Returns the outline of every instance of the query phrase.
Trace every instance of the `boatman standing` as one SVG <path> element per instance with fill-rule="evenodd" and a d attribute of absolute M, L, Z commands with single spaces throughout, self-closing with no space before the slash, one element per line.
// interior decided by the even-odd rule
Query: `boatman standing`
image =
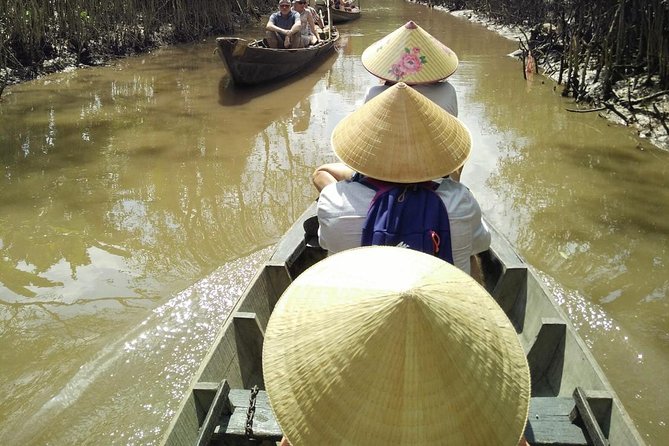
<path fill-rule="evenodd" d="M 266 41 L 270 48 L 302 48 L 301 30 L 302 24 L 300 14 L 292 10 L 290 0 L 279 0 L 279 11 L 271 15 L 266 26 Z"/>

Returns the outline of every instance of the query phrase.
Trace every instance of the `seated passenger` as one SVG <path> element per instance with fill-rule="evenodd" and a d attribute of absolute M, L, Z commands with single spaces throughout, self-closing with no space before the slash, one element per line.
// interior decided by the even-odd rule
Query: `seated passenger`
<path fill-rule="evenodd" d="M 300 15 L 296 12 L 291 10 L 290 4 L 290 0 L 279 0 L 279 11 L 272 14 L 267 22 L 265 39 L 270 48 L 288 49 L 289 48 L 300 48 L 303 46 L 300 32 L 302 25 Z"/>
<path fill-rule="evenodd" d="M 335 9 L 342 10 L 346 10 L 350 11 L 351 9 L 351 4 L 349 1 L 345 0 L 333 0 L 333 8 Z"/>
<path fill-rule="evenodd" d="M 384 91 L 397 82 L 403 82 L 427 97 L 452 115 L 457 117 L 458 113 L 457 95 L 454 88 L 446 79 L 456 71 L 459 61 L 455 53 L 411 20 L 398 29 L 366 48 L 361 57 L 362 64 L 370 73 L 382 80 L 384 84 L 371 87 L 367 92 L 365 98 L 366 102 Z"/>
<path fill-rule="evenodd" d="M 355 173 L 355 171 L 344 164 L 335 162 L 336 163 L 329 163 L 319 166 L 312 174 L 312 182 L 318 191 L 320 193 L 326 185 L 340 181 L 350 181 Z"/>
<path fill-rule="evenodd" d="M 457 55 L 451 50 L 412 21 L 410 21 L 390 34 L 369 46 L 362 54 L 362 64 L 372 74 L 383 80 L 383 84 L 370 87 L 367 91 L 365 97 L 366 102 L 378 95 L 394 84 L 401 81 L 412 87 L 454 116 L 458 115 L 457 95 L 454 88 L 446 79 L 454 73 L 459 63 Z M 312 181 L 319 192 L 326 185 L 332 182 L 350 179 L 354 172 L 339 163 L 321 165 L 312 176 Z M 459 181 L 462 168 L 450 174 L 452 180 Z"/>
<path fill-rule="evenodd" d="M 297 277 L 277 302 L 265 331 L 262 366 L 265 388 L 277 421 L 285 437 L 282 444 L 307 445 L 467 445 L 506 446 L 526 445 L 524 436 L 531 394 L 528 363 L 514 326 L 488 292 L 465 274 L 448 264 L 423 253 L 392 247 L 367 247 L 337 254 L 320 261 Z"/>
<path fill-rule="evenodd" d="M 334 152 L 348 168 L 376 181 L 396 183 L 407 186 L 446 176 L 459 168 L 470 154 L 471 136 L 464 124 L 428 99 L 403 83 L 398 83 L 345 118 L 335 127 L 331 139 Z M 370 205 L 376 194 L 374 189 L 354 179 L 327 184 L 322 190 L 318 200 L 319 244 L 332 253 L 361 246 L 363 229 Z M 450 228 L 450 245 L 453 263 L 465 272 L 470 273 L 475 262 L 475 255 L 489 248 L 490 234 L 482 221 L 480 206 L 470 191 L 464 185 L 445 177 L 435 191 L 446 207 Z M 442 245 L 447 246 L 449 241 L 445 240 Z"/>
<path fill-rule="evenodd" d="M 366 93 L 365 102 L 379 94 L 397 82 L 404 82 L 439 105 L 454 116 L 458 117 L 458 108 L 457 95 L 455 89 L 446 79 L 455 72 L 459 63 L 457 55 L 450 49 L 412 21 L 410 21 L 392 33 L 371 45 L 363 52 L 361 59 L 363 66 L 372 74 L 383 80 L 382 84 L 369 88 Z M 451 174 L 451 180 L 460 181 L 462 168 Z"/>
<path fill-rule="evenodd" d="M 299 14 L 302 25 L 301 30 L 301 46 L 304 47 L 318 43 L 319 39 L 318 35 L 319 35 L 315 25 L 315 21 L 310 9 L 306 7 L 307 0 L 295 0 L 293 4 L 293 10 Z"/>
<path fill-rule="evenodd" d="M 309 9 L 313 16 L 318 33 L 321 33 L 325 27 L 324 23 L 321 17 L 316 8 L 307 3 L 307 8 Z"/>

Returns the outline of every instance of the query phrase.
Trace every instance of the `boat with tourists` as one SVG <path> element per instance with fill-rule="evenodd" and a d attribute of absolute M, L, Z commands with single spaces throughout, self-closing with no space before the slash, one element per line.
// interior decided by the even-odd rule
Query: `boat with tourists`
<path fill-rule="evenodd" d="M 321 0 L 316 2 L 317 11 L 325 18 L 329 17 L 333 24 L 339 24 L 349 22 L 361 18 L 361 11 L 359 5 L 348 9 L 341 9 L 335 8 L 332 2 L 329 3 L 329 9 L 325 2 Z"/>
<path fill-rule="evenodd" d="M 322 60 L 335 49 L 335 44 L 339 38 L 339 32 L 333 27 L 325 30 L 317 44 L 302 48 L 278 49 L 268 47 L 265 41 L 261 39 L 251 41 L 236 37 L 217 37 L 217 51 L 227 70 L 236 85 L 251 86 L 287 78 Z"/>
<path fill-rule="evenodd" d="M 632 445 L 645 444 L 600 367 L 547 288 L 501 234 L 488 222 L 492 237 L 491 248 L 480 255 L 486 288 L 508 316 L 516 330 L 527 356 L 531 377 L 531 400 L 525 436 L 531 445 Z M 317 226 L 315 202 L 296 221 L 277 244 L 273 252 L 257 273 L 233 309 L 203 361 L 161 441 L 162 445 L 230 445 L 273 444 L 281 439 L 282 434 L 264 390 L 262 355 L 264 332 L 271 313 L 279 298 L 293 280 L 309 267 L 327 256 L 327 252 L 318 246 L 315 230 Z"/>

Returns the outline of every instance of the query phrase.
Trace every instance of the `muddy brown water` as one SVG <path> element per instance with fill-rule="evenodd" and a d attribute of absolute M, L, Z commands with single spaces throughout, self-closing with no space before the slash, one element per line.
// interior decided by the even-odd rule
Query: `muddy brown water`
<path fill-rule="evenodd" d="M 569 105 L 546 79 L 523 80 L 519 63 L 505 56 L 516 44 L 476 25 L 441 12 L 400 1 L 366 0 L 363 19 L 340 27 L 343 36 L 339 53 L 305 75 L 268 88 L 245 91 L 232 88 L 210 40 L 118 61 L 109 67 L 75 70 L 8 88 L 0 105 L 0 324 L 0 444 L 154 444 L 162 433 L 216 331 L 271 246 L 316 195 L 307 178 L 315 166 L 334 159 L 327 141 L 336 122 L 361 105 L 366 88 L 377 82 L 360 64 L 360 53 L 370 44 L 411 18 L 456 51 L 462 61 L 452 80 L 459 94 L 460 118 L 472 129 L 475 149 L 462 178 L 474 190 L 486 214 L 508 237 L 554 292 L 595 355 L 648 443 L 660 445 L 669 442 L 669 298 L 669 194 L 668 155 L 596 116 L 564 112 Z"/>

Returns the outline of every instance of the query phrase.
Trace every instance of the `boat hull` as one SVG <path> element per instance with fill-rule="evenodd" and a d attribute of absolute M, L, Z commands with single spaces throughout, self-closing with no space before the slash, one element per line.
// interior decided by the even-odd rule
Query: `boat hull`
<path fill-rule="evenodd" d="M 253 86 L 287 78 L 301 71 L 323 59 L 327 55 L 334 51 L 335 45 L 339 35 L 335 33 L 332 38 L 323 41 L 317 45 L 299 49 L 276 49 L 261 47 L 261 41 L 249 41 L 235 37 L 223 37 L 217 38 L 217 51 L 233 81 L 237 85 Z"/>
<path fill-rule="evenodd" d="M 534 272 L 513 249 L 504 237 L 490 225 L 492 236 L 492 248 L 481 255 L 486 288 L 496 300 L 514 325 L 527 355 L 532 381 L 532 395 L 528 422 L 525 435 L 530 444 L 547 444 L 558 445 L 593 444 L 592 437 L 599 434 L 609 444 L 640 445 L 645 444 L 596 361 L 547 288 Z M 248 401 L 249 389 L 255 385 L 264 390 L 262 359 L 263 333 L 275 304 L 294 278 L 307 268 L 325 257 L 327 253 L 306 240 L 304 228 L 307 221 L 313 222 L 316 204 L 312 204 L 279 242 L 274 252 L 257 274 L 233 310 L 191 384 L 191 391 L 184 399 L 161 443 L 171 445 L 198 444 L 248 444 L 243 429 L 245 408 L 231 401 L 239 398 L 240 389 L 246 389 L 243 400 Z M 266 438 L 273 440 L 280 438 L 281 433 L 274 419 L 270 406 L 266 404 L 262 408 L 265 424 L 260 423 L 254 431 L 257 435 L 267 428 Z M 231 433 L 236 423 L 241 425 L 241 432 Z M 234 422 L 237 413 L 241 413 L 241 422 Z"/>
<path fill-rule="evenodd" d="M 361 16 L 361 11 L 358 9 L 352 11 L 348 11 L 330 8 L 330 16 L 333 24 L 340 24 L 345 23 L 359 19 Z M 318 9 L 319 11 L 327 22 L 328 13 L 326 5 L 318 5 Z"/>

